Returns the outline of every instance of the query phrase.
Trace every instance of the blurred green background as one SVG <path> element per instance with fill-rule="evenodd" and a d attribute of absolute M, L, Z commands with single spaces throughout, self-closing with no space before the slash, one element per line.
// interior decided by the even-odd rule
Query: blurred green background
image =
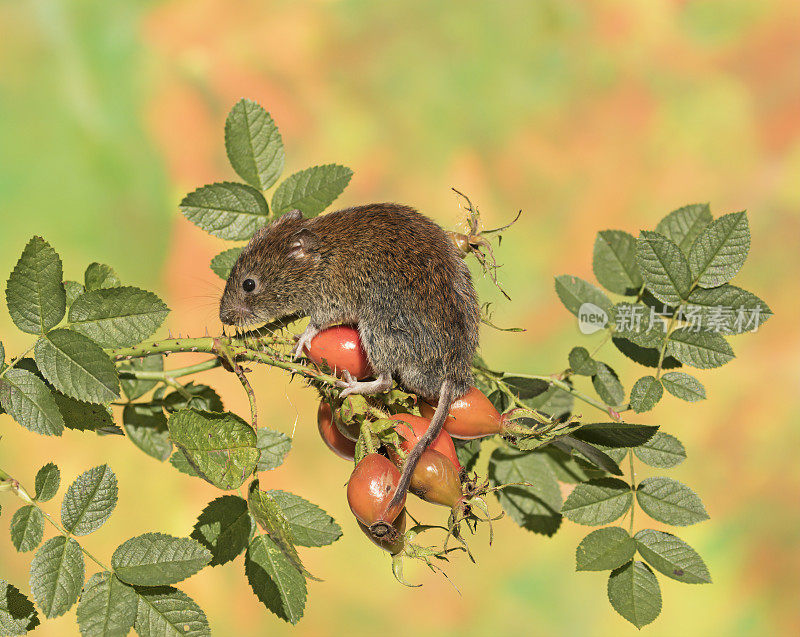
<path fill-rule="evenodd" d="M 735 283 L 761 295 L 777 314 L 759 333 L 735 338 L 737 360 L 719 370 L 698 373 L 710 400 L 691 406 L 669 397 L 639 421 L 659 424 L 685 441 L 690 459 L 669 475 L 697 488 L 713 518 L 678 533 L 705 556 L 716 583 L 695 587 L 662 580 L 664 613 L 646 632 L 653 635 L 788 635 L 800 632 L 800 470 L 797 463 L 800 362 L 797 274 L 800 264 L 800 6 L 796 0 L 522 2 L 298 2 L 3 0 L 0 11 L 0 272 L 9 272 L 31 234 L 42 234 L 62 254 L 67 277 L 76 279 L 91 260 L 112 263 L 125 282 L 159 290 L 173 308 L 168 327 L 174 332 L 217 331 L 216 304 L 221 284 L 206 264 L 224 246 L 183 220 L 176 206 L 182 194 L 208 181 L 235 178 L 225 159 L 221 128 L 228 108 L 242 95 L 260 101 L 279 123 L 287 150 L 287 172 L 333 161 L 353 167 L 355 176 L 337 205 L 392 200 L 412 204 L 450 228 L 462 219 L 451 185 L 463 190 L 479 205 L 489 228 L 507 222 L 522 207 L 524 214 L 497 252 L 510 302 L 504 302 L 486 281 L 478 281 L 481 295 L 496 303 L 496 323 L 527 327 L 522 335 L 487 331 L 481 337 L 484 356 L 494 367 L 542 374 L 560 371 L 576 338 L 591 346 L 553 293 L 552 276 L 568 272 L 591 279 L 591 250 L 597 230 L 652 228 L 665 213 L 686 203 L 710 200 L 715 215 L 748 208 L 752 232 L 751 256 Z M 477 566 L 458 559 L 448 571 L 460 594 L 442 579 L 416 567 L 407 576 L 425 587 L 406 590 L 392 580 L 388 558 L 361 537 L 347 509 L 343 486 L 350 469 L 317 439 L 313 394 L 275 369 L 253 375 L 265 423 L 295 436 L 286 465 L 261 478 L 269 487 L 289 488 L 321 505 L 341 522 L 346 535 L 331 548 L 303 551 L 308 568 L 326 581 L 311 584 L 306 616 L 294 629 L 262 609 L 242 576 L 242 560 L 202 572 L 181 586 L 206 610 L 215 634 L 381 635 L 603 635 L 637 632 L 609 608 L 604 574 L 574 574 L 574 547 L 588 530 L 567 522 L 553 540 L 529 534 L 503 519 L 491 548 L 482 535 L 474 543 Z M 119 476 L 121 504 L 102 531 L 85 539 L 88 549 L 108 559 L 117 542 L 150 529 L 184 535 L 216 489 L 176 473 L 119 439 L 68 431 L 58 440 L 38 437 L 1 416 L 0 466 L 27 484 L 45 461 L 56 460 L 66 481 L 89 467 L 108 461 Z M 30 554 L 17 555 L 6 538 L 0 544 L 1 575 L 26 591 Z M 601 353 L 629 387 L 642 372 L 607 346 Z M 1 312 L 0 337 L 11 355 L 28 343 Z M 236 382 L 215 371 L 229 409 L 247 409 Z M 37 629 L 42 636 L 75 633 L 74 611 Z M 5 495 L 0 525 L 6 529 L 16 503 Z M 433 520 L 444 512 L 419 503 L 417 512 Z"/>

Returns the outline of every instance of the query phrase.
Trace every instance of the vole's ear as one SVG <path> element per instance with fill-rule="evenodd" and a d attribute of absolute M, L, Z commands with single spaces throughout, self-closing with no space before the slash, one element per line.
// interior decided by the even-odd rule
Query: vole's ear
<path fill-rule="evenodd" d="M 298 221 L 303 219 L 303 214 L 299 209 L 294 209 L 285 213 L 279 217 L 276 221 L 276 223 L 280 223 L 288 221 Z"/>
<path fill-rule="evenodd" d="M 317 258 L 318 254 L 318 238 L 313 232 L 305 227 L 292 235 L 290 239 L 289 256 L 298 259 Z"/>

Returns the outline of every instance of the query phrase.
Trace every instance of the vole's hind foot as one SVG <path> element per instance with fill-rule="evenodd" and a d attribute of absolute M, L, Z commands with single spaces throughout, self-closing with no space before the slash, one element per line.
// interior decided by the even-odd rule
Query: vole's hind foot
<path fill-rule="evenodd" d="M 385 392 L 392 388 L 392 379 L 390 374 L 381 374 L 376 380 L 370 381 L 359 381 L 352 376 L 348 371 L 344 370 L 343 373 L 345 379 L 337 382 L 338 386 L 343 388 L 341 395 L 342 398 L 352 394 L 375 394 Z"/>
<path fill-rule="evenodd" d="M 314 337 L 321 331 L 318 327 L 309 323 L 305 330 L 298 338 L 298 342 L 293 351 L 293 357 L 296 359 L 302 356 L 306 347 L 309 346 Z"/>

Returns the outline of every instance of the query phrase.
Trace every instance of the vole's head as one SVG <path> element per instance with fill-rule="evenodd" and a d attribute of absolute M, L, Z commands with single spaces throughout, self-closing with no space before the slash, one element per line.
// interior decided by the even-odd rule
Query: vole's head
<path fill-rule="evenodd" d="M 308 311 L 306 305 L 312 297 L 310 288 L 315 284 L 320 259 L 317 250 L 317 237 L 306 227 L 307 221 L 297 209 L 283 215 L 269 225 L 257 231 L 240 255 L 229 276 L 220 303 L 220 318 L 223 324 L 241 326 L 272 321 L 294 313 Z"/>

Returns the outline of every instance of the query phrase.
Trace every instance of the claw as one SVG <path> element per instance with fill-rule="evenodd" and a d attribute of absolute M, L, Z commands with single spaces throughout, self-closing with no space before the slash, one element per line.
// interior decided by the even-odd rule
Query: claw
<path fill-rule="evenodd" d="M 303 333 L 298 337 L 298 341 L 293 351 L 293 358 L 296 359 L 300 358 L 304 353 L 305 348 L 310 346 L 310 344 L 314 337 L 319 333 L 319 329 L 309 324 Z"/>

